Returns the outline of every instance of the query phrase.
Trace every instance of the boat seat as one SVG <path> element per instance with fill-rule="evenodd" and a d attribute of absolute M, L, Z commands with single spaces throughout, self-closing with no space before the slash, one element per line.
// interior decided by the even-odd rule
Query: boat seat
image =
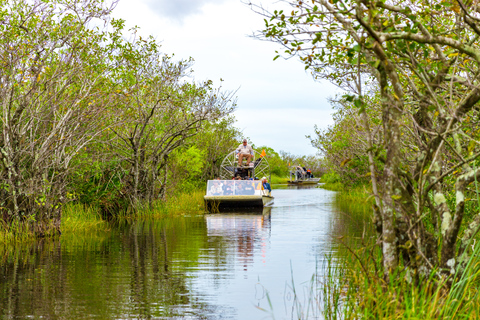
<path fill-rule="evenodd" d="M 255 167 L 244 165 L 240 166 L 237 166 L 237 168 L 244 169 L 252 169 Z"/>

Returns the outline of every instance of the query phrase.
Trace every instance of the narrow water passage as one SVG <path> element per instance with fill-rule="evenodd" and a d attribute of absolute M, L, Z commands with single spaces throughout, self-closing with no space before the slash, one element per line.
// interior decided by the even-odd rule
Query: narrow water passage
<path fill-rule="evenodd" d="M 311 289 L 316 290 L 317 283 L 312 283 L 312 276 L 320 273 L 325 256 L 337 253 L 338 245 L 332 238 L 353 232 L 344 224 L 360 225 L 346 219 L 332 204 L 334 193 L 319 188 L 295 189 L 274 189 L 275 205 L 263 213 L 226 213 L 192 217 L 186 217 L 114 227 L 107 235 L 64 238 L 57 242 L 45 242 L 29 248 L 21 248 L 3 258 L 0 270 L 0 318 L 97 319 L 269 319 L 295 319 L 312 302 Z M 310 309 L 309 318 L 322 317 Z"/>

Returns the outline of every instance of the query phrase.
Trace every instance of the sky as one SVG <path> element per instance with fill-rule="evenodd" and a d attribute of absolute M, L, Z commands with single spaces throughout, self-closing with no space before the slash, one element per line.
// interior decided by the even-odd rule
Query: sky
<path fill-rule="evenodd" d="M 327 98 L 333 98 L 339 91 L 335 86 L 327 82 L 315 82 L 299 60 L 295 58 L 286 60 L 281 58 L 274 61 L 275 50 L 282 50 L 278 44 L 251 38 L 252 33 L 262 29 L 264 25 L 263 17 L 254 12 L 240 0 L 120 0 L 113 12 L 113 17 L 125 19 L 127 27 L 140 27 L 138 33 L 143 36 L 152 35 L 162 44 L 163 53 L 174 54 L 179 60 L 191 57 L 196 61 L 193 67 L 196 81 L 212 80 L 217 87 L 221 85 L 226 91 L 236 91 L 237 107 L 234 113 L 236 125 L 255 147 L 265 145 L 278 152 L 283 151 L 299 156 L 316 154 L 317 150 L 305 136 L 314 134 L 314 124 L 323 129 L 334 123 L 331 117 L 332 109 Z M 272 0 L 257 0 L 265 7 L 273 9 L 279 6 Z"/>

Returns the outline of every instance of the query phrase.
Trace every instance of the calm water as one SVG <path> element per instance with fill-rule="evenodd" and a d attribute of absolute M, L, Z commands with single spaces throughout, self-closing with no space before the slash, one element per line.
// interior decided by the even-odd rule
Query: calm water
<path fill-rule="evenodd" d="M 333 238 L 344 235 L 352 237 L 361 232 L 361 222 L 353 220 L 333 206 L 333 192 L 317 188 L 302 189 L 274 189 L 275 203 L 271 209 L 262 213 L 215 214 L 138 223 L 122 226 L 115 226 L 107 233 L 64 237 L 56 242 L 49 241 L 26 248 L 17 248 L 0 258 L 0 319 L 7 319 L 225 319 L 297 319 L 300 305 L 307 305 L 313 274 L 321 275 L 325 255 L 336 255 L 340 247 Z M 321 318 L 318 312 L 310 311 L 310 318 Z M 312 289 L 319 289 L 315 281 Z M 297 300 L 294 299 L 293 289 L 297 294 Z"/>

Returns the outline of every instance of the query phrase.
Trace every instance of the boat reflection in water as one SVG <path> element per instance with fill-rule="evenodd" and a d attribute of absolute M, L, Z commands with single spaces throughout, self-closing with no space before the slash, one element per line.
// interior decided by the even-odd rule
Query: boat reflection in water
<path fill-rule="evenodd" d="M 254 254 L 261 254 L 264 260 L 265 256 L 266 245 L 270 237 L 270 229 L 271 207 L 265 207 L 260 210 L 239 211 L 224 213 L 217 213 L 205 215 L 208 237 L 221 237 L 223 241 L 230 243 L 230 248 L 234 248 L 237 258 L 237 264 L 242 267 L 246 271 L 248 266 L 253 264 Z"/>

